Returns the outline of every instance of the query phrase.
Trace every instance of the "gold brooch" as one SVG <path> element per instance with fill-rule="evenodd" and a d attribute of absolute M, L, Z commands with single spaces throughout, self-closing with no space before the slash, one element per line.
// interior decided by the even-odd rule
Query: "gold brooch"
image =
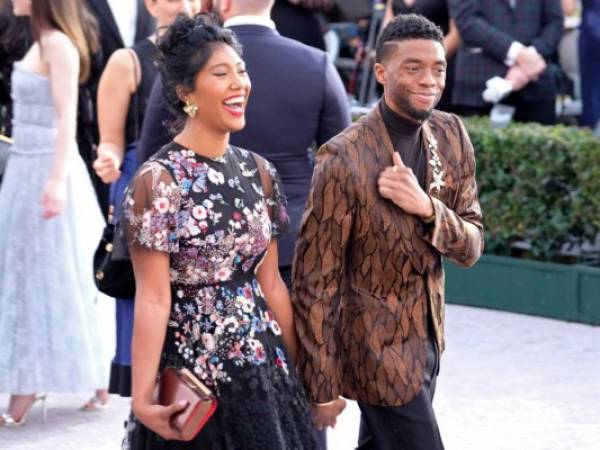
<path fill-rule="evenodd" d="M 429 191 L 435 191 L 439 194 L 441 188 L 445 186 L 444 177 L 444 171 L 440 169 L 442 166 L 441 161 L 437 152 L 438 148 L 438 143 L 435 137 L 431 136 L 429 140 L 429 149 L 431 154 L 431 158 L 428 163 L 432 166 L 433 177 L 433 181 L 429 184 Z"/>

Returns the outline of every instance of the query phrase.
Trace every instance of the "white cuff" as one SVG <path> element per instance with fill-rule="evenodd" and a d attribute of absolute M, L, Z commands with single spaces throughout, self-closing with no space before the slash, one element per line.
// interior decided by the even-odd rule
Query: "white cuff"
<path fill-rule="evenodd" d="M 505 65 L 512 67 L 516 62 L 517 57 L 521 50 L 525 48 L 524 45 L 517 41 L 514 41 L 509 48 L 506 57 L 504 61 Z"/>
<path fill-rule="evenodd" d="M 486 81 L 486 88 L 482 94 L 484 101 L 491 103 L 497 103 L 505 97 L 511 92 L 513 87 L 511 83 L 505 79 L 497 76 L 496 76 Z"/>
<path fill-rule="evenodd" d="M 335 403 L 337 399 L 334 399 L 334 400 L 324 403 L 316 403 L 316 406 L 327 406 L 331 405 Z"/>

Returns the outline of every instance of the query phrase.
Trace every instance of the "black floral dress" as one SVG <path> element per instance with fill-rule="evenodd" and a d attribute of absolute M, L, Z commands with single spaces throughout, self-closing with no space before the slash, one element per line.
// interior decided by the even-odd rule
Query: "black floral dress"
<path fill-rule="evenodd" d="M 255 275 L 255 270 L 265 253 L 270 240 L 283 232 L 289 221 L 278 175 L 271 164 L 247 151 L 231 146 L 220 159 L 205 158 L 173 142 L 167 145 L 141 168 L 127 191 L 124 203 L 124 230 L 129 244 L 169 253 L 172 305 L 160 366 L 186 367 L 214 391 L 218 398 L 218 410 L 193 442 L 165 441 L 149 430 L 133 417 L 128 423 L 124 449 L 283 449 L 296 450 L 317 448 L 305 395 L 283 345 L 280 328 L 273 314 L 268 308 Z M 261 172 L 266 175 L 270 192 L 264 193 Z"/>

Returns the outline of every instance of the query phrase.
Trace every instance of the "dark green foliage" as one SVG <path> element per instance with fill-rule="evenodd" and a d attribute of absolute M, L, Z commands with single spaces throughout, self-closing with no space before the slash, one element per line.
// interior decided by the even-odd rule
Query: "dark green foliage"
<path fill-rule="evenodd" d="M 504 129 L 491 129 L 488 118 L 468 118 L 465 122 L 475 149 L 477 161 L 477 176 L 486 234 L 486 252 L 501 255 L 514 255 L 514 243 L 524 241 L 530 244 L 527 256 L 537 259 L 552 261 L 564 261 L 564 245 L 579 245 L 586 241 L 593 242 L 600 231 L 600 141 L 589 132 L 578 128 L 559 125 L 550 127 L 533 124 L 512 124 Z"/>

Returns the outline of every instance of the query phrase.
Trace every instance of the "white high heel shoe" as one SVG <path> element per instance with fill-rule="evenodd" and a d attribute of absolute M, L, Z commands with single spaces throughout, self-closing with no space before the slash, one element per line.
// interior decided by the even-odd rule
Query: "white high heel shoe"
<path fill-rule="evenodd" d="M 0 427 L 18 427 L 24 425 L 26 421 L 27 416 L 35 404 L 39 401 L 42 405 L 42 419 L 45 424 L 47 420 L 47 406 L 46 404 L 47 394 L 39 394 L 41 395 L 36 395 L 32 403 L 27 409 L 20 420 L 17 421 L 7 412 L 0 415 L 3 421 L 0 425 Z"/>

